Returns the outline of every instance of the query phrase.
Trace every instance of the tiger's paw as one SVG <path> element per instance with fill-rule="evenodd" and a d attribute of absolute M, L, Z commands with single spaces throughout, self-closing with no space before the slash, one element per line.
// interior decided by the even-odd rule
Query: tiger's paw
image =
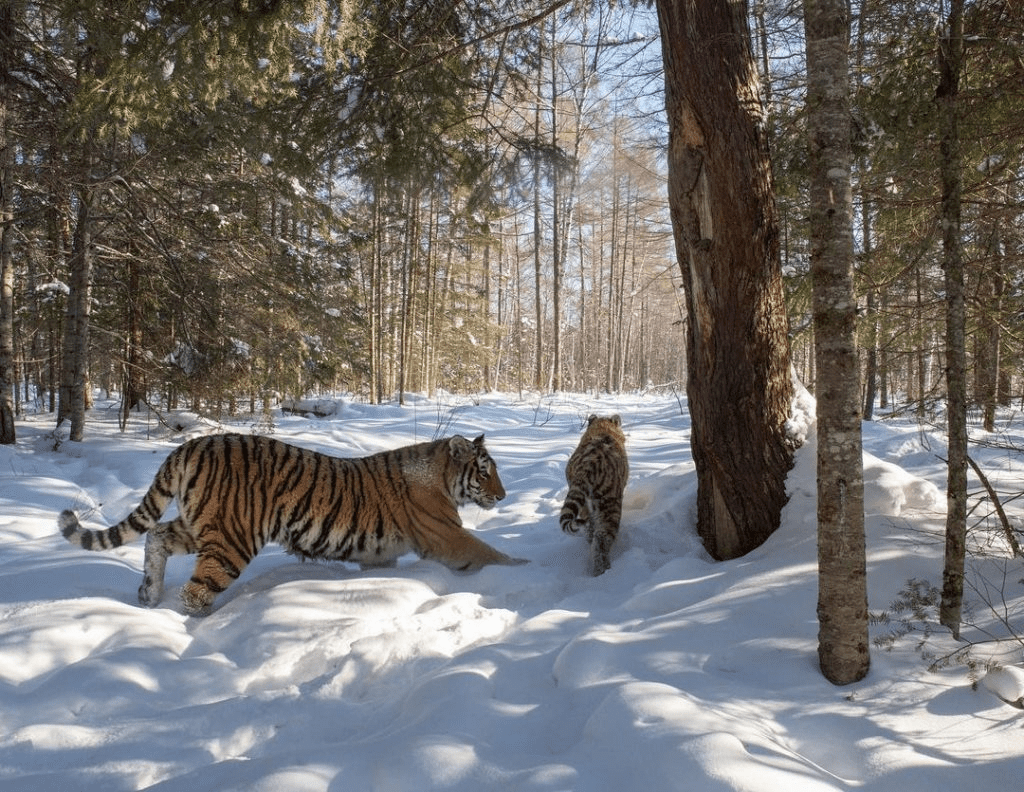
<path fill-rule="evenodd" d="M 163 586 L 152 579 L 147 574 L 144 579 L 138 590 L 138 597 L 140 604 L 150 608 L 156 607 L 162 599 L 163 595 Z"/>
<path fill-rule="evenodd" d="M 216 595 L 206 587 L 191 581 L 182 588 L 180 596 L 185 613 L 195 616 L 205 616 L 210 612 Z"/>
<path fill-rule="evenodd" d="M 593 577 L 597 577 L 605 573 L 611 566 L 610 561 L 607 555 L 601 555 L 599 554 L 592 557 L 590 564 L 590 572 Z"/>

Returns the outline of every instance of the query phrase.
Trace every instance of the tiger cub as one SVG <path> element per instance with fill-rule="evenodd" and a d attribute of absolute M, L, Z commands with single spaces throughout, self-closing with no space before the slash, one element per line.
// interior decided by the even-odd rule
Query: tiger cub
<path fill-rule="evenodd" d="M 602 417 L 591 415 L 581 440 L 567 463 L 566 476 L 569 487 L 560 516 L 561 529 L 566 532 L 576 533 L 581 525 L 586 525 L 586 535 L 590 548 L 589 567 L 592 575 L 597 576 L 605 572 L 610 566 L 609 554 L 618 532 L 621 517 L 623 494 L 628 478 L 629 468 L 620 416 Z"/>
<path fill-rule="evenodd" d="M 471 502 L 490 509 L 506 494 L 492 458 L 485 449 L 482 435 L 472 441 L 460 436 L 395 449 L 360 458 L 337 458 L 260 436 L 225 434 L 194 438 L 173 451 L 162 464 L 140 505 L 121 522 L 103 531 L 83 528 L 72 510 L 62 512 L 57 523 L 66 539 L 88 550 L 112 549 L 147 533 L 143 581 L 138 591 L 140 603 L 155 607 L 163 597 L 165 564 L 170 555 L 195 553 L 198 557 L 190 580 L 180 592 L 184 608 L 188 613 L 204 614 L 267 542 L 278 542 L 289 552 L 303 557 L 356 562 L 366 566 L 391 566 L 399 556 L 411 551 L 457 570 L 475 570 L 487 564 L 524 564 L 490 547 L 463 527 L 456 507 Z M 166 523 L 158 521 L 173 499 L 177 499 L 178 515 Z"/>

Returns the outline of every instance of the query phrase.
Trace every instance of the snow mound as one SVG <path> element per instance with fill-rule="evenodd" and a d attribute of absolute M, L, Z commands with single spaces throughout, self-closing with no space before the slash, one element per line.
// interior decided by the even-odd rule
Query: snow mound
<path fill-rule="evenodd" d="M 900 516 L 906 511 L 939 511 L 944 509 L 944 497 L 936 485 L 912 474 L 897 465 L 882 460 L 865 451 L 864 458 L 864 505 L 865 513 L 886 516 Z"/>
<path fill-rule="evenodd" d="M 1024 709 L 1024 668 L 1013 666 L 992 668 L 982 680 L 983 686 L 1002 701 L 1018 709 Z"/>

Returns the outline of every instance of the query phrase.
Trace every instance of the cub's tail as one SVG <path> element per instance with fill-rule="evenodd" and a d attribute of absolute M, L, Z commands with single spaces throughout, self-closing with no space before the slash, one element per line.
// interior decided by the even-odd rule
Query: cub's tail
<path fill-rule="evenodd" d="M 590 515 L 589 500 L 584 492 L 575 488 L 571 488 L 566 497 L 560 515 L 560 526 L 563 531 L 569 533 L 577 533 L 580 527 L 586 525 L 589 520 Z"/>

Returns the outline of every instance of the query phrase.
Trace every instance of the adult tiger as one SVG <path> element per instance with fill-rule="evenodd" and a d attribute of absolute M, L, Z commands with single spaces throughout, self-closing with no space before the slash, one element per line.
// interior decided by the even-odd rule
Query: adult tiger
<path fill-rule="evenodd" d="M 471 501 L 490 509 L 506 495 L 495 464 L 485 448 L 482 435 L 473 441 L 457 436 L 386 451 L 362 458 L 337 458 L 260 436 L 225 434 L 194 438 L 173 451 L 165 460 L 139 506 L 121 522 L 105 530 L 83 529 L 74 511 L 64 510 L 57 521 L 62 533 L 71 542 L 91 551 L 117 547 L 148 532 L 139 601 L 153 607 L 163 598 L 165 564 L 169 555 L 197 553 L 193 575 L 180 594 L 186 612 L 205 613 L 266 543 L 275 542 L 301 557 L 358 562 L 365 566 L 389 566 L 409 551 L 459 570 L 475 570 L 487 564 L 524 564 L 490 547 L 463 527 L 456 508 Z M 175 497 L 180 515 L 167 522 L 157 522 Z"/>

